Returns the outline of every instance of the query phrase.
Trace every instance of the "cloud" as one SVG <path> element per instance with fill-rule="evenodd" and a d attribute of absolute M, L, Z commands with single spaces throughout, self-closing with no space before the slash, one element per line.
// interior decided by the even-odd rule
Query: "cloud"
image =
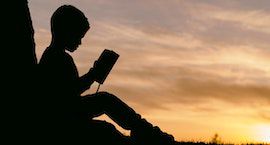
<path fill-rule="evenodd" d="M 232 132 L 233 128 L 248 131 L 248 127 L 259 121 L 265 122 L 269 121 L 270 89 L 270 30 L 269 11 L 268 6 L 270 1 L 220 1 L 208 0 L 204 1 L 196 0 L 185 1 L 177 0 L 168 1 L 164 0 L 134 1 L 121 0 L 115 1 L 96 1 L 92 0 L 86 1 L 42 1 L 38 0 L 29 2 L 35 29 L 35 36 L 38 57 L 40 57 L 43 51 L 50 44 L 49 18 L 53 11 L 60 5 L 66 3 L 74 4 L 85 12 L 91 23 L 91 28 L 83 40 L 79 50 L 72 54 L 79 70 L 80 74 L 86 73 L 93 63 L 99 56 L 103 49 L 108 48 L 112 49 L 119 53 L 120 57 L 101 89 L 112 92 L 136 110 L 165 129 L 176 134 L 180 137 L 186 135 L 184 131 L 189 130 L 188 134 L 192 135 L 200 129 L 201 134 L 211 135 L 210 130 L 214 132 L 219 129 L 226 134 L 226 130 Z M 96 86 L 95 84 L 86 94 L 95 92 Z M 220 127 L 220 123 L 225 124 Z M 200 136 L 200 132 L 195 135 Z"/>
<path fill-rule="evenodd" d="M 255 30 L 263 32 L 268 33 L 270 32 L 269 30 L 270 22 L 269 17 L 270 19 L 270 13 L 267 13 L 261 10 L 251 11 L 241 11 L 237 10 L 239 11 L 221 11 L 214 13 L 212 13 L 212 17 L 219 20 L 226 21 L 230 21 L 241 25 L 243 27 L 241 28 Z"/>
<path fill-rule="evenodd" d="M 269 101 L 269 87 L 252 82 L 247 84 L 243 83 L 248 78 L 238 78 L 222 77 L 217 74 L 210 74 L 206 72 L 197 72 L 193 69 L 183 68 L 177 67 L 174 72 L 172 68 L 168 69 L 163 69 L 161 68 L 158 72 L 158 68 L 151 69 L 150 67 L 148 71 L 146 67 L 145 70 L 147 71 L 139 71 L 133 70 L 133 72 L 129 71 L 120 75 L 114 75 L 115 79 L 111 80 L 118 85 L 113 85 L 115 90 L 120 89 L 126 90 L 124 95 L 136 96 L 138 103 L 148 101 L 154 102 L 158 102 L 162 101 L 161 106 L 166 103 L 175 102 L 182 104 L 190 105 L 211 100 L 212 99 L 217 99 L 237 104 L 248 104 L 254 101 L 260 102 L 263 101 Z M 129 80 L 121 85 L 121 81 L 124 81 Z M 170 70 L 170 72 L 166 72 L 166 70 Z M 133 80 L 136 80 L 134 85 Z M 150 108 L 153 106 L 147 106 Z M 147 98 L 152 98 L 150 100 Z M 252 77 L 249 79 L 253 79 Z"/>

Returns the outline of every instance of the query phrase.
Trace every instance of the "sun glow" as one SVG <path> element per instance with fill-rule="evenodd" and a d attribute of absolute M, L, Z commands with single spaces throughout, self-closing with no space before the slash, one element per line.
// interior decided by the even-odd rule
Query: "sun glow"
<path fill-rule="evenodd" d="M 263 124 L 265 125 L 260 125 L 256 126 L 255 130 L 254 130 L 256 134 L 256 137 L 257 141 L 265 143 L 270 143 L 270 124 Z"/>

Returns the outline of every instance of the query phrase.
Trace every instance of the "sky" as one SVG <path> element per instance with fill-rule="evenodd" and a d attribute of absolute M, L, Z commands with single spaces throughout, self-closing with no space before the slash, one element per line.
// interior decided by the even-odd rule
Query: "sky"
<path fill-rule="evenodd" d="M 64 4 L 71 4 L 83 11 L 90 22 L 91 28 L 82 40 L 82 44 L 77 51 L 72 54 L 80 74 L 86 73 L 104 49 L 110 49 L 120 54 L 119 59 L 100 90 L 112 93 L 117 96 L 154 125 L 158 126 L 164 131 L 173 135 L 177 141 L 210 141 L 216 132 L 223 142 L 237 143 L 258 142 L 270 142 L 270 6 L 270 1 L 265 0 L 153 0 L 41 0 L 28 0 L 35 33 L 36 51 L 39 60 L 45 48 L 50 44 L 51 35 L 50 30 L 50 17 L 57 8 Z M 85 94 L 94 93 L 98 87 L 96 83 Z M 105 116 L 98 119 L 105 119 L 111 121 Z M 123 133 L 127 132 L 118 127 Z"/>

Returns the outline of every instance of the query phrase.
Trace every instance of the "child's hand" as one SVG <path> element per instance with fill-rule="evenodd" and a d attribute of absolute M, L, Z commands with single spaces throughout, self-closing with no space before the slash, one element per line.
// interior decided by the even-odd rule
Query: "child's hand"
<path fill-rule="evenodd" d="M 97 63 L 99 62 L 95 61 L 93 67 L 91 68 L 90 69 L 88 73 L 95 81 L 97 74 L 98 76 Z"/>
<path fill-rule="evenodd" d="M 94 63 L 93 68 L 97 68 L 98 63 L 97 59 Z"/>

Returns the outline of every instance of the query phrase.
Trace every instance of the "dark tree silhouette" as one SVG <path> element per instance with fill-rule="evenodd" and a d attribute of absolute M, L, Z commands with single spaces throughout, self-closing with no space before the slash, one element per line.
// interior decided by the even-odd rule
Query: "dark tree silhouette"
<path fill-rule="evenodd" d="M 9 143 L 19 141 L 22 143 L 30 143 L 33 139 L 36 120 L 35 115 L 36 113 L 34 107 L 37 100 L 33 99 L 36 93 L 35 85 L 35 69 L 36 65 L 35 46 L 33 34 L 34 34 L 29 9 L 26 0 L 9 0 L 1 2 L 2 7 L 5 7 L 5 11 L 1 11 L 1 18 L 2 34 L 1 41 L 2 53 L 1 57 L 3 65 L 1 65 L 1 132 L 1 136 L 9 142 Z"/>

